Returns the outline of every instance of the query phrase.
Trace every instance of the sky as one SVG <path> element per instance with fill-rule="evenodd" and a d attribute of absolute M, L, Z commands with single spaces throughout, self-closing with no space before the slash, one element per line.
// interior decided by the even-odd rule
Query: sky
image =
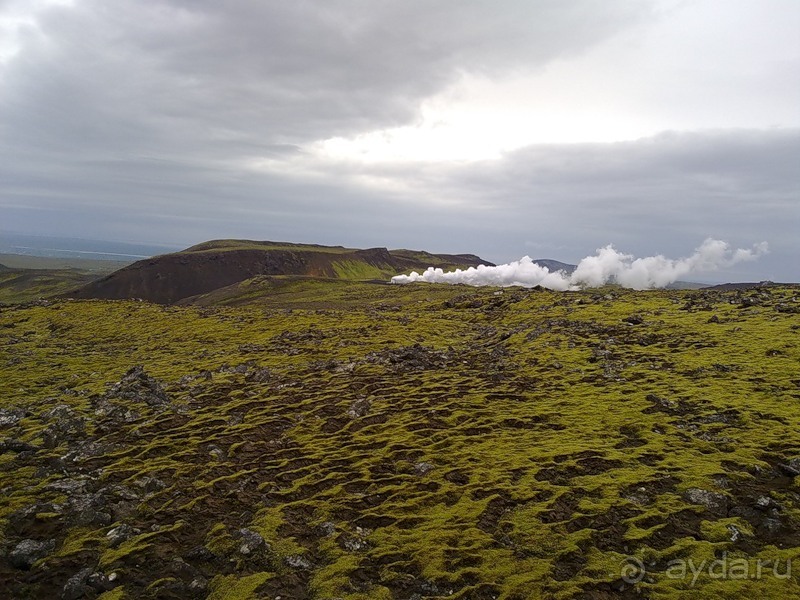
<path fill-rule="evenodd" d="M 369 0 L 225 1 L 181 0 L 0 0 L 0 231 L 187 246 L 211 238 L 241 238 L 474 253 L 498 264 L 529 256 L 575 262 L 609 244 L 632 255 L 686 257 L 708 237 L 727 241 L 735 248 L 768 242 L 769 254 L 706 279 L 800 281 L 800 2 L 794 0 Z"/>

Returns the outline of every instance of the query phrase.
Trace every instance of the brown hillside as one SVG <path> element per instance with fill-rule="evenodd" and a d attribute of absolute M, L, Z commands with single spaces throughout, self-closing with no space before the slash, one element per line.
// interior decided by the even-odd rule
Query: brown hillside
<path fill-rule="evenodd" d="M 121 299 L 138 298 L 161 304 L 172 304 L 182 299 L 206 293 L 258 276 L 290 275 L 360 280 L 387 279 L 393 275 L 434 266 L 445 268 L 465 267 L 491 263 L 472 255 L 439 255 L 404 250 L 390 251 L 385 248 L 357 250 L 343 248 L 280 243 L 224 240 L 207 242 L 178 253 L 162 255 L 137 262 L 68 294 L 71 298 Z"/>

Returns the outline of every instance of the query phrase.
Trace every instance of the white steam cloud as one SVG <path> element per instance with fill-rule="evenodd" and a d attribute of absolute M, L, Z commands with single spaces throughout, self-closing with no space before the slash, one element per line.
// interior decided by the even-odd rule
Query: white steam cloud
<path fill-rule="evenodd" d="M 584 286 L 593 287 L 611 283 L 638 290 L 663 287 L 693 273 L 713 271 L 741 262 L 754 260 L 768 252 L 768 245 L 765 241 L 754 245 L 752 249 L 732 249 L 727 242 L 708 238 L 689 257 L 680 259 L 668 259 L 661 255 L 639 258 L 618 252 L 611 245 L 598 249 L 596 255 L 583 258 L 571 274 L 561 271 L 551 271 L 546 267 L 538 265 L 530 257 L 526 256 L 517 261 L 492 267 L 482 265 L 445 273 L 441 268 L 430 267 L 422 273 L 413 272 L 409 275 L 394 276 L 390 282 L 397 284 L 417 282 L 460 284 L 476 286 L 514 286 L 531 287 L 538 286 L 561 291 L 579 289 Z"/>

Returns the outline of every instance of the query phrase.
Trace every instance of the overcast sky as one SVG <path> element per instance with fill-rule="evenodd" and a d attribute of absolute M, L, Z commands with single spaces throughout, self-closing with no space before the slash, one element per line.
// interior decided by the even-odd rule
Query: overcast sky
<path fill-rule="evenodd" d="M 766 240 L 772 251 L 766 258 L 731 269 L 722 278 L 800 280 L 800 2 L 794 0 L 227 0 L 0 0 L 0 231 L 186 245 L 209 239 L 230 237 L 477 253 L 497 263 L 529 255 L 573 262 L 607 244 L 637 255 L 686 256 L 709 235 L 742 247 Z"/>

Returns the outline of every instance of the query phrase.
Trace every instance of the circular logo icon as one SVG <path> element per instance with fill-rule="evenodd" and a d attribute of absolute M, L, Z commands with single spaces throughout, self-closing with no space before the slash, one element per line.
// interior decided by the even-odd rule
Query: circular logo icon
<path fill-rule="evenodd" d="M 639 583 L 644 579 L 646 572 L 644 564 L 638 559 L 634 557 L 627 557 L 621 564 L 621 571 L 620 569 L 621 578 L 625 583 L 633 585 Z"/>

